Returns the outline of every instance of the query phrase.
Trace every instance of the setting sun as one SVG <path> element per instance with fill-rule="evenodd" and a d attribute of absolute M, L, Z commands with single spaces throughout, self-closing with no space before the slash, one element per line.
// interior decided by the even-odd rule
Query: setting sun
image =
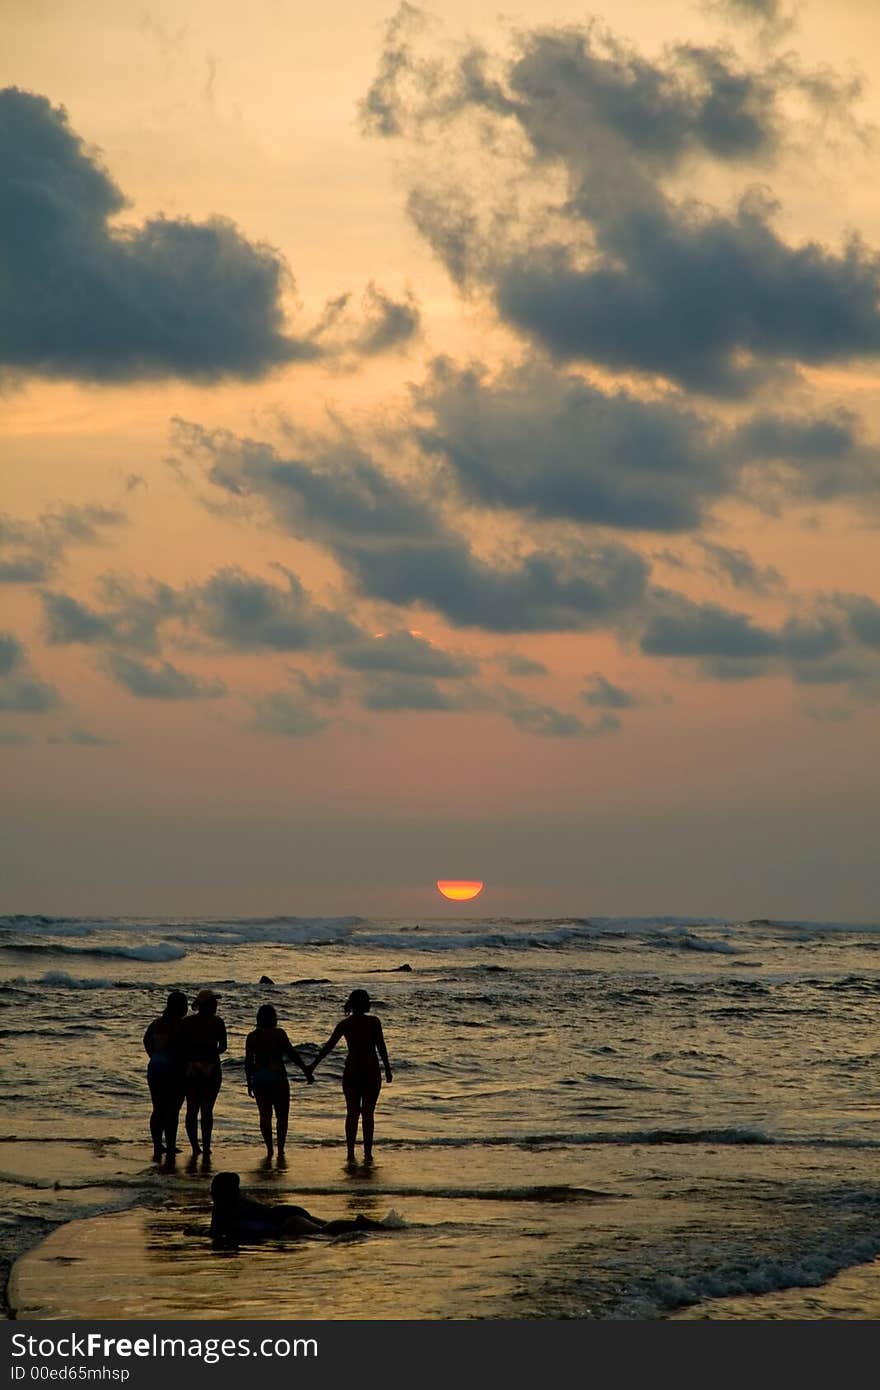
<path fill-rule="evenodd" d="M 436 884 L 438 890 L 446 898 L 455 901 L 465 901 L 470 900 L 478 896 L 482 890 L 484 885 L 482 881 L 461 880 L 438 880 Z"/>

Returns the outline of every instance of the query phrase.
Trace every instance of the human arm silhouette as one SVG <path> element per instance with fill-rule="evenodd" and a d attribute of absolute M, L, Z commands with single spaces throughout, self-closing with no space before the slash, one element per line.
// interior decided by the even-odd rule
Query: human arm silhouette
<path fill-rule="evenodd" d="M 394 1078 L 390 1064 L 382 1027 L 380 1020 L 376 1017 L 375 1021 L 376 1027 L 376 1037 L 375 1042 L 377 1051 L 384 1066 L 386 1081 L 390 1084 Z"/>
<path fill-rule="evenodd" d="M 308 1074 L 311 1075 L 321 1060 L 333 1050 L 344 1035 L 345 1027 L 345 1020 L 341 1020 L 334 1030 L 327 1042 L 321 1047 L 312 1062 L 308 1070 Z"/>
<path fill-rule="evenodd" d="M 255 1040 L 255 1034 L 252 1032 L 247 1035 L 245 1053 L 245 1073 L 248 1095 L 253 1096 L 252 1080 L 255 1067 L 255 1054 L 254 1050 Z"/>
<path fill-rule="evenodd" d="M 306 1078 L 308 1084 L 314 1084 L 314 1078 L 312 1074 L 310 1066 L 304 1060 L 299 1052 L 292 1046 L 286 1033 L 282 1029 L 283 1034 L 284 1054 L 285 1058 L 294 1062 L 300 1069 Z"/>

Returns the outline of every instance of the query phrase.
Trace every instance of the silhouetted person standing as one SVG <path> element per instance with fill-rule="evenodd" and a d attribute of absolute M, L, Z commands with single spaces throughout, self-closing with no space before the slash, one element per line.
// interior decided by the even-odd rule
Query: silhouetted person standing
<path fill-rule="evenodd" d="M 150 1122 L 154 1161 L 160 1162 L 164 1151 L 170 1163 L 175 1155 L 179 1115 L 185 1094 L 184 1061 L 181 1042 L 182 1024 L 188 1010 L 188 1000 L 181 991 L 172 991 L 168 996 L 164 1012 L 149 1024 L 143 1038 L 143 1045 L 149 1057 L 147 1076 L 153 1106 Z"/>
<path fill-rule="evenodd" d="M 313 1071 L 321 1061 L 344 1037 L 347 1043 L 348 1051 L 343 1073 L 342 1086 L 346 1102 L 345 1130 L 348 1160 L 354 1162 L 359 1119 L 361 1123 L 365 1163 L 371 1162 L 374 1132 L 374 1113 L 382 1083 L 380 1060 L 388 1083 L 393 1080 L 380 1019 L 370 1013 L 370 997 L 365 989 L 355 989 L 350 995 L 344 1007 L 345 1017 L 339 1022 L 328 1040 L 319 1051 L 309 1070 Z"/>
<path fill-rule="evenodd" d="M 185 1126 L 194 1156 L 203 1151 L 206 1156 L 210 1154 L 214 1106 L 222 1081 L 221 1054 L 227 1050 L 227 1035 L 224 1022 L 217 1014 L 218 997 L 211 989 L 202 989 L 195 998 L 192 1013 L 184 1020 L 181 1029 L 182 1048 L 185 1060 L 186 1104 Z M 199 1143 L 199 1120 L 201 1120 L 201 1147 Z"/>
<path fill-rule="evenodd" d="M 247 1035 L 245 1054 L 245 1070 L 249 1096 L 254 1096 L 258 1108 L 260 1128 L 270 1159 L 273 1154 L 273 1139 L 272 1124 L 274 1111 L 277 1134 L 277 1150 L 279 1159 L 283 1158 L 288 1128 L 290 1100 L 290 1086 L 285 1067 L 285 1060 L 291 1060 L 301 1069 L 310 1085 L 314 1082 L 310 1071 L 300 1055 L 292 1046 L 285 1030 L 278 1026 L 276 1011 L 270 1003 L 259 1007 L 256 1022 L 256 1029 Z"/>

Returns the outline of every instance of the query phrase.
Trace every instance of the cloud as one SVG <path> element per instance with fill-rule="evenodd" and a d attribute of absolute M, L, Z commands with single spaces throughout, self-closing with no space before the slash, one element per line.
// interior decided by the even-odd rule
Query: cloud
<path fill-rule="evenodd" d="M 639 643 L 645 655 L 694 659 L 707 676 L 724 681 L 753 679 L 767 675 L 786 675 L 798 685 L 843 684 L 858 699 L 874 701 L 880 698 L 880 605 L 865 595 L 819 594 L 788 615 L 777 628 L 760 627 L 747 612 L 727 610 L 711 603 L 700 604 L 668 591 L 655 590 L 652 600 L 655 611 L 647 618 Z"/>
<path fill-rule="evenodd" d="M 340 664 L 353 670 L 394 673 L 403 675 L 454 679 L 476 673 L 477 665 L 472 659 L 455 655 L 437 647 L 424 638 L 407 630 L 381 634 L 340 650 L 337 657 Z"/>
<path fill-rule="evenodd" d="M 421 318 L 418 306 L 412 294 L 408 293 L 403 300 L 395 300 L 371 281 L 364 296 L 365 323 L 354 345 L 363 356 L 372 356 L 403 347 L 419 335 L 421 325 Z"/>
<path fill-rule="evenodd" d="M 683 657 L 693 656 L 762 658 L 774 655 L 781 650 L 780 638 L 770 631 L 755 625 L 750 615 L 725 609 L 712 603 L 698 604 L 680 595 L 664 593 L 659 596 L 660 610 L 650 618 L 640 640 L 641 650 L 648 655 Z"/>
<path fill-rule="evenodd" d="M 369 681 L 362 698 L 363 706 L 372 711 L 395 711 L 410 710 L 433 711 L 449 711 L 471 707 L 468 702 L 438 686 L 434 681 L 418 675 L 402 674 L 375 676 Z"/>
<path fill-rule="evenodd" d="M 837 595 L 836 606 L 844 615 L 852 633 L 861 644 L 880 653 L 880 604 L 867 596 L 859 595 Z"/>
<path fill-rule="evenodd" d="M 780 0 L 702 0 L 702 8 L 709 14 L 736 24 L 741 23 L 758 25 L 762 34 L 769 38 L 777 38 L 793 29 L 796 24 L 795 12 L 785 10 Z"/>
<path fill-rule="evenodd" d="M 590 677 L 588 686 L 581 693 L 580 697 L 587 706 L 616 710 L 630 708 L 638 703 L 637 697 L 625 689 L 610 682 L 601 673 L 597 672 Z"/>
<path fill-rule="evenodd" d="M 116 651 L 107 653 L 105 660 L 105 668 L 114 681 L 135 696 L 148 699 L 169 700 L 215 698 L 221 697 L 227 693 L 225 684 L 219 679 L 204 680 L 181 671 L 166 661 L 152 666 Z"/>
<path fill-rule="evenodd" d="M 313 676 L 303 671 L 291 669 L 289 673 L 293 679 L 297 681 L 305 697 L 310 700 L 333 704 L 338 701 L 342 692 L 342 683 L 339 678 L 327 673 L 323 673 Z"/>
<path fill-rule="evenodd" d="M 739 463 L 722 430 L 704 417 L 671 400 L 644 401 L 624 390 L 604 392 L 578 378 L 535 363 L 499 374 L 494 381 L 480 365 L 464 371 L 440 360 L 414 399 L 425 422 L 416 429 L 422 447 L 448 460 L 468 500 L 488 507 L 530 512 L 536 518 L 602 524 L 617 528 L 680 531 L 697 526 L 707 505 L 735 488 Z"/>
<path fill-rule="evenodd" d="M 757 479 L 758 495 L 773 488 L 808 500 L 825 501 L 840 497 L 852 497 L 868 503 L 876 502 L 880 493 L 880 447 L 867 439 L 862 423 L 853 411 L 839 407 L 823 415 L 796 417 L 761 411 L 737 428 L 730 445 L 743 459 L 766 466 Z"/>
<path fill-rule="evenodd" d="M 100 611 L 65 593 L 46 591 L 41 593 L 47 642 L 53 645 L 85 644 L 124 647 L 150 653 L 157 651 L 159 625 L 183 612 L 180 595 L 169 585 L 152 582 L 139 591 L 129 580 L 106 574 L 98 581 L 98 591 L 106 607 Z"/>
<path fill-rule="evenodd" d="M 360 635 L 358 627 L 344 615 L 321 606 L 310 597 L 295 574 L 284 569 L 286 587 L 275 586 L 231 566 L 217 572 L 203 585 L 190 587 L 183 600 L 188 622 L 205 635 L 232 649 L 290 651 L 316 650 L 351 641 Z"/>
<path fill-rule="evenodd" d="M 496 659 L 511 677 L 517 677 L 528 678 L 549 675 L 548 669 L 543 663 L 518 653 L 502 653 Z"/>
<path fill-rule="evenodd" d="M 711 541 L 699 541 L 700 546 L 706 557 L 707 563 L 705 567 L 707 572 L 728 582 L 738 589 L 745 589 L 759 595 L 765 595 L 784 587 L 784 579 L 774 566 L 758 566 L 745 549 L 734 547 L 727 547 Z"/>
<path fill-rule="evenodd" d="M 310 341 L 319 346 L 324 355 L 345 367 L 351 357 L 373 357 L 388 352 L 401 351 L 419 336 L 421 329 L 421 312 L 412 291 L 408 291 L 398 300 L 371 280 L 361 297 L 359 308 L 355 307 L 354 297 L 351 292 L 344 292 L 328 300 L 320 319 L 310 333 Z"/>
<path fill-rule="evenodd" d="M 97 506 L 81 506 L 68 505 L 43 513 L 36 521 L 26 522 L 0 513 L 0 583 L 36 583 L 45 581 L 60 567 L 69 546 L 99 544 L 103 539 L 103 530 L 124 524 L 127 520 L 124 514 L 116 510 Z"/>
<path fill-rule="evenodd" d="M 68 744 L 86 747 L 99 747 L 112 746 L 118 743 L 118 740 L 101 736 L 79 726 L 71 726 L 65 734 L 49 735 L 48 742 L 54 744 Z"/>
<path fill-rule="evenodd" d="M 349 544 L 336 552 L 342 563 L 352 572 L 364 594 L 399 605 L 422 604 L 440 613 L 455 627 L 475 627 L 497 632 L 560 631 L 583 630 L 614 625 L 638 605 L 644 596 L 647 565 L 635 551 L 613 543 L 567 544 L 536 550 L 503 566 L 491 564 L 475 555 L 466 543 L 451 539 L 421 546 L 388 543 L 382 550 Z"/>
<path fill-rule="evenodd" d="M 5 173 L 0 205 L 0 248 L 6 271 L 0 296 L 0 366 L 28 373 L 96 381 L 117 381 L 174 376 L 206 381 L 227 377 L 257 378 L 282 363 L 316 357 L 320 350 L 305 338 L 291 337 L 285 329 L 281 295 L 289 274 L 280 255 L 269 246 L 248 241 L 230 220 L 217 216 L 203 223 L 157 216 L 135 226 L 116 223 L 127 201 L 112 177 L 70 126 L 66 112 L 41 95 L 10 87 L 0 91 L 0 157 Z"/>
<path fill-rule="evenodd" d="M 0 676 L 9 675 L 24 663 L 26 655 L 26 650 L 21 642 L 12 633 L 0 632 Z"/>
<path fill-rule="evenodd" d="M 297 738 L 307 737 L 318 733 L 328 725 L 329 721 L 315 713 L 307 701 L 283 691 L 275 691 L 253 698 L 252 703 L 254 714 L 250 727 L 253 731 L 263 734 Z"/>
<path fill-rule="evenodd" d="M 283 457 L 270 445 L 178 422 L 178 443 L 204 469 L 209 482 L 239 499 L 260 499 L 277 525 L 294 535 L 325 544 L 364 596 L 403 606 L 422 604 L 440 613 L 456 627 L 472 626 L 498 632 L 583 630 L 616 621 L 643 598 L 648 566 L 633 549 L 611 542 L 563 542 L 522 555 L 508 554 L 499 565 L 480 558 L 443 513 L 442 498 L 429 494 L 425 483 L 392 476 L 351 440 L 306 442 L 295 457 Z"/>
<path fill-rule="evenodd" d="M 642 372 L 712 396 L 741 396 L 799 364 L 819 365 L 875 356 L 880 349 L 880 257 L 853 235 L 836 251 L 814 241 L 789 242 L 776 230 L 773 198 L 750 190 L 726 210 L 681 194 L 676 183 L 708 164 L 764 170 L 788 138 L 786 104 L 792 96 L 824 118 L 849 111 L 859 85 L 803 69 L 791 55 L 747 67 L 725 49 L 679 43 L 657 61 L 648 60 L 599 27 L 531 30 L 516 35 L 510 57 L 500 58 L 471 47 L 448 59 L 422 53 L 403 13 L 398 19 L 363 109 L 367 127 L 380 136 L 409 139 L 417 147 L 407 207 L 415 226 L 463 288 L 487 290 L 501 318 L 560 361 L 593 363 L 617 371 Z"/>
<path fill-rule="evenodd" d="M 578 717 L 559 710 L 551 705 L 528 700 L 518 692 L 505 689 L 502 693 L 505 701 L 507 717 L 519 731 L 547 738 L 595 737 L 619 731 L 621 725 L 616 716 L 606 713 L 587 725 Z"/>
<path fill-rule="evenodd" d="M 439 535 L 435 504 L 426 490 L 389 474 L 351 438 L 341 432 L 338 438 L 314 440 L 304 435 L 295 441 L 300 447 L 282 455 L 270 444 L 236 436 L 225 430 L 209 431 L 197 424 L 176 418 L 173 422 L 175 447 L 203 469 L 208 482 L 236 499 L 262 499 L 279 526 L 295 535 L 329 544 L 352 537 L 378 545 L 391 538 L 431 538 Z"/>
<path fill-rule="evenodd" d="M 9 713 L 40 714 L 48 712 L 60 704 L 60 697 L 54 685 L 36 678 L 30 670 L 26 648 L 13 633 L 0 632 L 0 711 Z"/>
<path fill-rule="evenodd" d="M 277 565 L 286 582 L 278 586 L 231 566 L 218 570 L 202 584 L 191 584 L 179 590 L 150 580 L 139 588 L 132 581 L 105 574 L 97 586 L 106 606 L 98 610 L 65 593 L 44 592 L 42 596 L 47 640 L 56 646 L 75 643 L 156 654 L 162 626 L 174 620 L 184 630 L 236 651 L 291 651 L 318 650 L 360 639 L 361 629 L 343 614 L 318 604 L 307 592 L 295 574 Z"/>
<path fill-rule="evenodd" d="M 772 229 L 770 205 L 753 196 L 743 199 L 731 216 L 664 204 L 645 210 L 608 242 L 608 258 L 585 270 L 563 245 L 551 245 L 527 257 L 512 258 L 496 275 L 496 296 L 500 313 L 562 360 L 578 360 L 658 375 L 692 390 L 720 396 L 741 396 L 766 382 L 790 362 L 816 366 L 875 356 L 880 348 L 880 260 L 854 237 L 838 255 L 813 242 L 789 247 Z"/>

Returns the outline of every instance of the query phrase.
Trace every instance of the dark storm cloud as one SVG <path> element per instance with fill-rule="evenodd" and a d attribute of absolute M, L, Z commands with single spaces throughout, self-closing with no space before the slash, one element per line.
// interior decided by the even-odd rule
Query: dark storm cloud
<path fill-rule="evenodd" d="M 54 685 L 36 678 L 30 670 L 26 648 L 13 633 L 0 632 L 0 711 L 9 713 L 42 714 L 54 708 L 60 703 L 60 697 Z"/>
<path fill-rule="evenodd" d="M 748 590 L 759 595 L 765 595 L 784 587 L 784 579 L 774 566 L 758 566 L 745 549 L 737 547 L 727 547 L 710 541 L 700 541 L 700 546 L 706 557 L 707 563 L 705 567 L 708 573 L 724 579 L 736 588 Z"/>
<path fill-rule="evenodd" d="M 393 41 L 363 108 L 368 128 L 382 135 L 420 140 L 422 157 L 410 191 L 409 211 L 418 229 L 461 285 L 488 289 L 501 316 L 559 360 L 593 362 L 613 369 L 641 371 L 708 394 L 740 396 L 794 365 L 841 362 L 880 351 L 880 260 L 855 236 L 838 252 L 814 242 L 788 243 L 775 229 L 773 200 L 751 192 L 729 212 L 679 197 L 667 183 L 698 158 L 727 164 L 766 163 L 787 135 L 782 105 L 792 91 L 821 111 L 846 110 L 859 91 L 830 74 L 805 72 L 791 56 L 747 69 L 723 49 L 678 44 L 657 62 L 648 61 L 598 29 L 546 29 L 518 35 L 512 58 L 498 61 L 473 49 L 451 60 L 422 56 L 399 15 Z M 470 148 L 474 138 L 483 146 L 479 166 L 456 160 L 457 147 Z M 524 182 L 532 191 L 518 203 L 511 190 Z M 436 151 L 442 167 L 429 165 Z"/>
<path fill-rule="evenodd" d="M 105 530 L 124 524 L 127 518 L 117 510 L 96 506 L 77 506 L 69 505 L 44 513 L 34 522 L 23 521 L 0 513 L 0 583 L 42 583 L 60 567 L 67 547 L 101 543 Z"/>
<path fill-rule="evenodd" d="M 163 700 L 218 698 L 226 694 L 226 686 L 219 679 L 205 680 L 181 671 L 166 660 L 152 666 L 119 652 L 109 652 L 105 659 L 105 668 L 114 681 L 128 690 L 131 694 L 141 698 Z"/>
<path fill-rule="evenodd" d="M 637 697 L 625 689 L 612 683 L 600 673 L 596 672 L 589 679 L 589 684 L 580 697 L 587 706 L 616 710 L 631 708 L 637 704 Z"/>
<path fill-rule="evenodd" d="M 438 361 L 414 400 L 425 424 L 417 430 L 422 447 L 447 459 L 467 498 L 482 505 L 530 512 L 538 518 L 589 522 L 624 528 L 676 531 L 696 527 L 707 504 L 735 487 L 738 463 L 722 431 L 703 416 L 669 400 L 644 401 L 624 391 L 603 392 L 579 378 L 536 365 L 506 371 L 493 381 L 481 366 L 461 371 L 447 361 Z"/>
<path fill-rule="evenodd" d="M 253 731 L 262 734 L 295 738 L 310 737 L 328 726 L 329 721 L 314 712 L 308 700 L 283 691 L 274 691 L 252 699 L 253 717 L 250 726 Z"/>
<path fill-rule="evenodd" d="M 287 274 L 281 255 L 268 246 L 249 242 L 231 221 L 218 217 L 202 223 L 158 216 L 137 227 L 110 224 L 126 207 L 126 198 L 103 166 L 69 125 L 66 112 L 42 96 L 8 87 L 0 92 L 0 161 L 5 169 L 0 201 L 0 250 L 6 271 L 0 291 L 0 366 L 39 374 L 100 381 L 176 376 L 207 380 L 230 376 L 257 378 L 278 364 L 320 355 L 316 344 L 286 335 L 281 297 Z"/>
<path fill-rule="evenodd" d="M 447 652 L 420 636 L 407 631 L 398 631 L 363 640 L 358 644 L 340 649 L 337 658 L 340 664 L 353 670 L 395 673 L 400 675 L 455 679 L 476 673 L 477 665 L 473 660 Z"/>
<path fill-rule="evenodd" d="M 289 651 L 316 650 L 351 641 L 359 636 L 359 629 L 345 616 L 317 604 L 309 595 L 295 574 L 283 570 L 286 585 L 282 586 L 271 584 L 235 568 L 226 568 L 216 573 L 203 585 L 190 587 L 184 598 L 187 619 L 197 630 L 225 646 L 235 649 Z"/>

